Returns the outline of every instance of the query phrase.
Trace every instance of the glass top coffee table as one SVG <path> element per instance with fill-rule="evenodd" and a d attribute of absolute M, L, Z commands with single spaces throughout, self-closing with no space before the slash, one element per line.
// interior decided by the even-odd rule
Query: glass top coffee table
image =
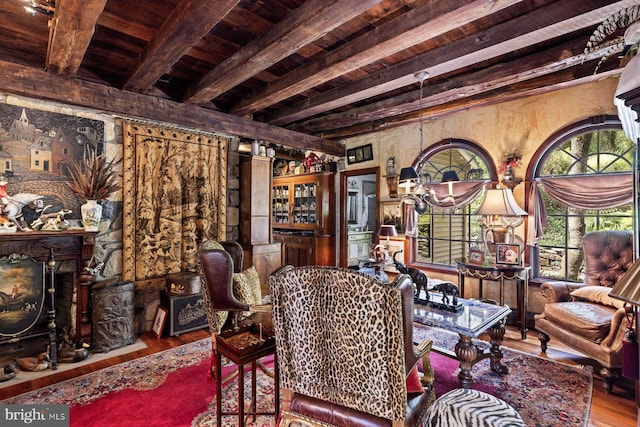
<path fill-rule="evenodd" d="M 510 307 L 486 303 L 478 300 L 458 298 L 458 303 L 463 305 L 463 311 L 453 312 L 421 304 L 414 304 L 414 321 L 422 324 L 455 332 L 459 334 L 459 340 L 455 347 L 455 354 L 449 354 L 460 361 L 460 370 L 458 377 L 463 388 L 471 388 L 473 383 L 472 367 L 478 362 L 486 358 L 490 358 L 490 366 L 493 371 L 500 374 L 508 374 L 508 369 L 502 362 L 502 352 L 500 348 L 505 332 L 504 324 L 507 316 L 511 311 Z M 472 339 L 486 332 L 490 336 L 491 345 L 489 350 L 480 349 L 472 343 Z M 442 294 L 430 292 L 430 300 L 436 302 L 442 302 Z"/>

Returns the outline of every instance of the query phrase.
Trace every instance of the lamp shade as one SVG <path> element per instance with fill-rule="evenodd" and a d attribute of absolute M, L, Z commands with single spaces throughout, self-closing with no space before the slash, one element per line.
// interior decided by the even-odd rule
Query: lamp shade
<path fill-rule="evenodd" d="M 393 237 L 398 236 L 398 234 L 395 226 L 393 225 L 381 225 L 379 229 L 378 234 L 380 236 Z"/>
<path fill-rule="evenodd" d="M 454 171 L 450 170 L 448 171 L 443 172 L 441 181 L 442 183 L 449 182 L 456 182 L 460 181 L 458 174 Z"/>
<path fill-rule="evenodd" d="M 516 202 L 511 189 L 507 188 L 501 189 L 490 189 L 486 191 L 485 199 L 476 213 L 482 215 L 516 216 L 524 216 L 528 215 Z"/>
<path fill-rule="evenodd" d="M 408 188 L 414 185 L 419 179 L 418 175 L 415 169 L 411 167 L 407 167 L 401 169 L 399 180 L 399 185 L 402 187 Z"/>
<path fill-rule="evenodd" d="M 623 277 L 617 281 L 617 282 L 610 291 L 609 296 L 631 303 L 635 305 L 640 305 L 640 261 L 636 260 L 629 270 L 627 270 Z"/>

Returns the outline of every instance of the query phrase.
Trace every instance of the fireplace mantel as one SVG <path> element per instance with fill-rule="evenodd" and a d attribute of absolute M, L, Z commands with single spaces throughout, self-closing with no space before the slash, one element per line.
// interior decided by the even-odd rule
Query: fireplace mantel
<path fill-rule="evenodd" d="M 83 230 L 65 230 L 63 231 L 29 231 L 9 233 L 0 233 L 0 256 L 6 256 L 12 253 L 25 254 L 41 262 L 46 262 L 49 257 L 49 250 L 52 249 L 56 262 L 72 260 L 76 262 L 75 275 L 75 287 L 77 294 L 75 337 L 75 341 L 90 343 L 92 331 L 91 324 L 91 316 L 89 304 L 90 287 L 95 281 L 95 277 L 85 271 L 94 254 L 96 232 L 90 232 Z"/>

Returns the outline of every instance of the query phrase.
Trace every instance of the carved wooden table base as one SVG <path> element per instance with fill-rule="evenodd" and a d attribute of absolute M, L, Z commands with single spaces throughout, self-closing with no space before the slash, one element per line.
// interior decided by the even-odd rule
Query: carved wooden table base
<path fill-rule="evenodd" d="M 504 319 L 491 326 L 487 331 L 490 337 L 491 346 L 488 351 L 480 348 L 472 343 L 472 336 L 459 333 L 460 339 L 455 347 L 455 353 L 457 358 L 460 362 L 460 370 L 458 377 L 462 387 L 467 389 L 472 388 L 473 380 L 472 368 L 478 362 L 488 357 L 490 358 L 490 365 L 492 370 L 499 374 L 508 374 L 508 367 L 502 363 L 502 352 L 500 348 L 505 332 L 504 323 Z"/>

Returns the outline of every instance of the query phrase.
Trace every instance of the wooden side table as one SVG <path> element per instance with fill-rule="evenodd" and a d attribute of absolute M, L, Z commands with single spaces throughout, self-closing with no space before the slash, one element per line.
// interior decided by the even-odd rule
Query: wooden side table
<path fill-rule="evenodd" d="M 244 392 L 244 368 L 245 364 L 251 364 L 251 372 L 252 398 L 248 415 L 252 415 L 254 422 L 257 415 L 274 415 L 274 419 L 278 419 L 279 409 L 279 376 L 275 342 L 275 336 L 262 334 L 261 325 L 255 324 L 241 326 L 239 331 L 230 330 L 222 331 L 216 338 L 216 347 L 215 356 L 217 360 L 215 373 L 217 406 L 216 411 L 217 426 L 222 427 L 222 415 L 238 415 L 238 426 L 245 427 Z M 258 412 L 256 398 L 256 375 L 257 361 L 270 354 L 274 354 L 274 389 L 275 407 L 274 412 Z M 222 406 L 222 355 L 236 365 L 238 370 L 238 413 L 233 413 L 222 412 Z"/>
<path fill-rule="evenodd" d="M 528 332 L 526 321 L 528 305 L 528 287 L 530 266 L 511 265 L 491 264 L 487 266 L 472 264 L 465 261 L 457 261 L 458 280 L 461 296 L 464 297 L 465 277 L 479 279 L 479 295 L 482 300 L 483 280 L 497 281 L 500 285 L 499 304 L 504 306 L 504 292 L 505 280 L 512 280 L 516 281 L 518 321 L 518 326 L 521 332 L 521 338 L 525 340 Z"/>

